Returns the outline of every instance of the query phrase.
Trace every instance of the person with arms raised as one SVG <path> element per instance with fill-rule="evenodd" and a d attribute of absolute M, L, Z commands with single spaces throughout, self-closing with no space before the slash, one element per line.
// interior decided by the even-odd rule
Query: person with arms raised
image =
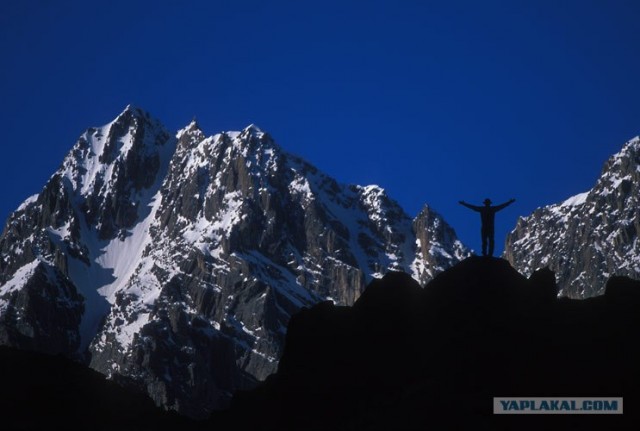
<path fill-rule="evenodd" d="M 488 198 L 484 200 L 484 206 L 477 206 L 469 204 L 464 201 L 459 201 L 460 204 L 481 214 L 481 219 L 482 256 L 492 256 L 494 249 L 495 213 L 503 209 L 515 201 L 515 199 L 511 199 L 503 204 L 494 206 L 491 205 L 492 201 Z"/>

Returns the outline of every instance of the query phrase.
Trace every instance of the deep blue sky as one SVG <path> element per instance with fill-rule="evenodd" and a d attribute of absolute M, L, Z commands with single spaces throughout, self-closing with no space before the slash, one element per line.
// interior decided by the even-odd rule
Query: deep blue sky
<path fill-rule="evenodd" d="M 381 184 L 413 217 L 426 202 L 442 214 L 468 246 L 479 249 L 479 217 L 456 203 L 461 199 L 479 204 L 487 196 L 498 202 L 514 197 L 519 201 L 498 215 L 497 241 L 501 246 L 505 233 L 514 227 L 517 218 L 543 205 L 558 202 L 592 187 L 605 160 L 640 132 L 640 1 L 401 1 L 266 1 L 50 1 L 4 0 L 0 4 L 0 127 L 2 140 L 0 217 L 3 221 L 27 196 L 38 192 L 85 128 L 110 122 L 129 102 L 144 108 L 175 131 L 196 117 L 207 134 L 240 129 L 253 122 L 270 133 L 285 150 L 300 155 L 342 183 Z"/>

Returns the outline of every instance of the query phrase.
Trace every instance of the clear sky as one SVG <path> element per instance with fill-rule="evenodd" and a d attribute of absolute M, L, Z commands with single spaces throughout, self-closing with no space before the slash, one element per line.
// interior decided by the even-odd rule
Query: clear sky
<path fill-rule="evenodd" d="M 272 135 L 285 150 L 297 154 L 343 183 L 379 184 L 414 217 L 426 202 L 442 214 L 468 246 L 479 250 L 479 217 L 456 203 L 462 199 L 479 205 L 486 196 L 498 203 L 513 197 L 518 201 L 497 216 L 497 245 L 501 251 L 505 233 L 513 228 L 519 216 L 591 188 L 607 158 L 640 132 L 640 1 L 581 1 L 521 1 L 335 0 L 87 1 L 3 0 L 0 4 L 0 126 L 2 141 L 0 218 L 4 219 L 27 197 L 39 191 L 85 128 L 110 122 L 129 102 L 146 110 L 176 131 L 196 116 L 206 134 L 240 129 L 253 122 Z"/>

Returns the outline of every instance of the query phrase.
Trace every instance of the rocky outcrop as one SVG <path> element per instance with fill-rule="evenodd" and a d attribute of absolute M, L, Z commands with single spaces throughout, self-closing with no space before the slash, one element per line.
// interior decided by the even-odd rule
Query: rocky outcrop
<path fill-rule="evenodd" d="M 75 288 L 57 268 L 39 260 L 35 260 L 21 269 L 17 280 L 12 280 L 13 284 L 5 285 L 5 289 L 11 292 L 7 300 L 0 308 L 0 344 L 16 346 L 29 350 L 36 350 L 51 354 L 64 354 L 75 358 L 80 344 L 79 326 L 84 309 L 84 301 Z M 24 284 L 18 286 L 17 282 L 24 280 Z"/>

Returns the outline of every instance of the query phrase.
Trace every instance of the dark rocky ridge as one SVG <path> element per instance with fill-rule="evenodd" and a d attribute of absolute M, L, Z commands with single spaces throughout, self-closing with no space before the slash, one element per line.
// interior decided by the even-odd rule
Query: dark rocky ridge
<path fill-rule="evenodd" d="M 581 430 L 637 430 L 640 423 L 640 347 L 636 341 L 640 325 L 640 282 L 623 277 L 610 278 L 604 296 L 583 300 L 557 299 L 554 276 L 549 270 L 539 271 L 527 280 L 502 259 L 470 258 L 435 278 L 424 289 L 405 273 L 393 272 L 371 283 L 352 307 L 324 302 L 295 314 L 289 325 L 284 353 L 277 372 L 254 390 L 238 393 L 228 411 L 214 413 L 208 421 L 192 421 L 156 408 L 143 394 L 128 392 L 99 374 L 62 358 L 0 347 L 0 419 L 3 429 L 192 430 L 403 430 L 446 429 L 514 430 L 564 429 Z M 624 415 L 492 416 L 493 396 L 596 397 L 624 397 Z"/>
<path fill-rule="evenodd" d="M 482 429 L 488 430 L 569 429 L 638 429 L 640 408 L 640 347 L 636 341 L 640 325 L 640 282 L 622 277 L 611 278 L 604 296 L 583 300 L 557 299 L 554 277 L 548 270 L 536 273 L 529 280 L 518 273 L 504 260 L 487 258 L 470 258 L 438 276 L 423 289 L 405 273 L 391 273 L 371 283 L 352 308 L 325 302 L 296 314 L 290 322 L 284 354 L 277 372 L 256 390 L 238 394 L 230 411 L 211 417 L 215 426 L 233 425 L 242 429 L 300 430 L 351 429 L 367 430 L 406 429 Z M 624 415 L 597 415 L 508 416 L 491 414 L 494 396 L 555 397 L 624 397 Z"/>

